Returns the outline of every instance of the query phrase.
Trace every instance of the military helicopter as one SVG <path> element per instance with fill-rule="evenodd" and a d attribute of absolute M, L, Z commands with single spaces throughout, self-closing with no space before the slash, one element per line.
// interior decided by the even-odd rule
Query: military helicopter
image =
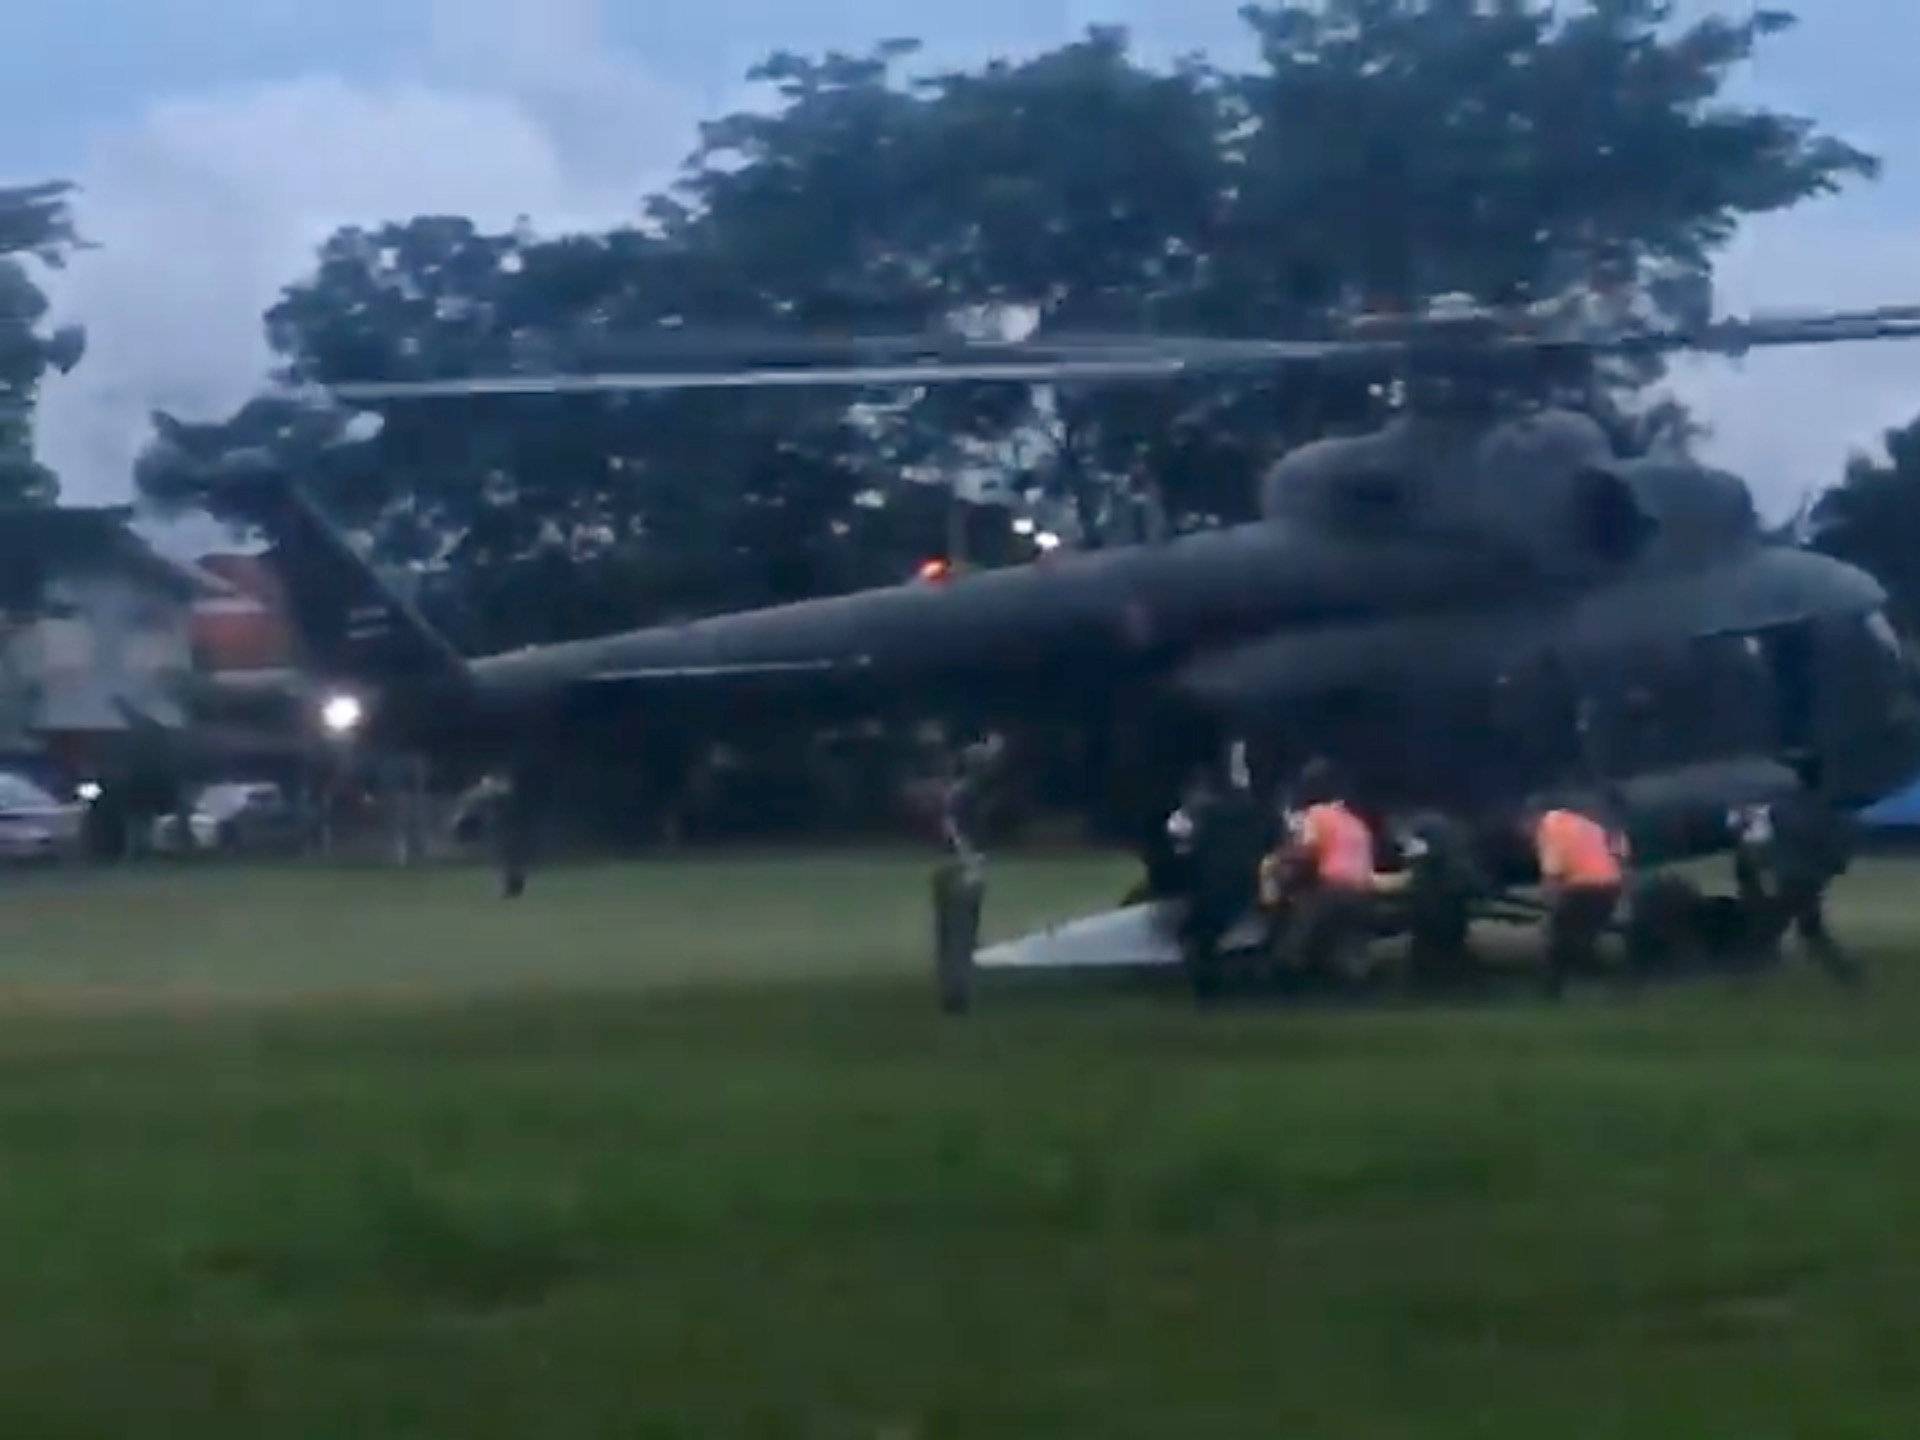
<path fill-rule="evenodd" d="M 1331 757 L 1383 806 L 1432 806 L 1493 822 L 1539 788 L 1578 775 L 1603 779 L 1632 821 L 1639 854 L 1652 863 L 1721 847 L 1729 807 L 1766 802 L 1794 783 L 1786 759 L 1817 752 L 1840 799 L 1865 804 L 1906 781 L 1920 762 L 1920 715 L 1913 675 L 1874 579 L 1836 560 L 1768 539 L 1743 481 L 1681 458 L 1621 459 L 1594 417 L 1569 402 L 1610 358 L 1920 337 L 1920 308 L 1571 331 L 1547 314 L 1454 305 L 1408 318 L 1362 320 L 1328 341 L 1072 336 L 989 343 L 927 338 L 783 342 L 748 356 L 684 337 L 616 371 L 377 381 L 334 386 L 341 403 L 372 407 L 483 396 L 650 393 L 771 386 L 1108 385 L 1307 367 L 1377 375 L 1401 403 L 1375 432 L 1307 444 L 1272 466 L 1256 522 L 1120 549 L 1054 556 L 1041 563 L 477 658 L 460 656 L 359 557 L 306 491 L 242 456 L 209 474 L 268 534 L 314 668 L 338 691 L 325 718 L 391 747 L 484 754 L 530 778 L 556 757 L 608 746 L 673 764 L 713 736 L 854 716 L 963 714 L 977 723 L 1071 723 L 1106 737 L 1114 782 L 1136 795 L 1143 824 L 1166 813 L 1189 766 L 1235 737 L 1246 743 L 1262 786 L 1309 753 Z"/>

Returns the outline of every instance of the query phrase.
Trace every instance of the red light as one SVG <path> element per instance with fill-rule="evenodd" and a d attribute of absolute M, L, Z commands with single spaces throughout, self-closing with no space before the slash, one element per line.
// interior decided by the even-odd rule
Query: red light
<path fill-rule="evenodd" d="M 918 572 L 920 580 L 927 583 L 942 583 L 952 577 L 952 566 L 948 560 L 936 557 L 929 559 L 922 564 Z"/>

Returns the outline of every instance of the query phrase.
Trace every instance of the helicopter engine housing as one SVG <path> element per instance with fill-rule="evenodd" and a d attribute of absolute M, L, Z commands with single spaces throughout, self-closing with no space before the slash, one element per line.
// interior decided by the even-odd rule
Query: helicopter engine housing
<path fill-rule="evenodd" d="M 1538 574 L 1572 580 L 1603 575 L 1641 557 L 1670 527 L 1690 548 L 1748 538 L 1756 532 L 1750 499 L 1738 480 L 1676 461 L 1619 461 L 1600 426 L 1586 414 L 1548 410 L 1502 421 L 1460 416 L 1406 415 L 1373 434 L 1322 441 L 1292 453 L 1270 471 L 1262 491 L 1264 516 L 1342 534 L 1470 541 L 1512 554 Z"/>

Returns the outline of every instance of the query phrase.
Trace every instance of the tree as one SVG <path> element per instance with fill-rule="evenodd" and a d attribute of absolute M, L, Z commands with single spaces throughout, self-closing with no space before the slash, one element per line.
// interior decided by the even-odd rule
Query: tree
<path fill-rule="evenodd" d="M 1262 47 L 1263 70 L 1241 79 L 1237 94 L 1249 123 L 1235 153 L 1243 193 L 1222 267 L 1242 320 L 1271 327 L 1331 305 L 1363 298 L 1399 304 L 1454 291 L 1496 299 L 1545 294 L 1565 283 L 1568 267 L 1611 266 L 1633 274 L 1649 260 L 1703 269 L 1746 216 L 1786 208 L 1876 170 L 1875 160 L 1799 118 L 1725 103 L 1725 83 L 1762 41 L 1795 23 L 1784 11 L 1755 10 L 1742 20 L 1710 16 L 1675 31 L 1670 0 L 1592 0 L 1581 10 L 1509 0 L 1331 0 L 1246 8 Z"/>
<path fill-rule="evenodd" d="M 869 473 L 842 398 L 787 394 L 744 397 L 691 396 L 605 401 L 577 398 L 394 408 L 377 438 L 341 445 L 342 414 L 295 398 L 256 403 L 222 425 L 194 427 L 159 417 L 160 440 L 141 467 L 141 489 L 152 501 L 174 506 L 219 493 L 206 482 L 223 455 L 251 448 L 287 476 L 316 482 L 336 516 L 367 539 L 377 560 L 424 571 L 428 612 L 468 647 L 492 649 L 900 579 L 942 542 L 941 520 L 920 507 L 876 511 L 863 497 L 898 489 L 898 479 Z M 488 236 L 460 218 L 427 218 L 332 237 L 313 278 L 291 288 L 269 316 L 269 332 L 285 361 L 280 379 L 297 388 L 367 374 L 463 374 L 508 363 L 553 364 L 555 349 L 594 341 L 612 313 L 641 328 L 684 295 L 691 268 L 675 245 L 632 232 L 542 241 L 525 231 Z M 923 538 L 910 557 L 897 520 Z"/>
<path fill-rule="evenodd" d="M 47 333 L 40 329 L 50 306 L 22 257 L 30 257 L 47 266 L 60 267 L 78 243 L 69 209 L 70 186 L 60 181 L 21 187 L 0 187 L 0 505 L 51 503 L 57 491 L 57 478 L 34 459 L 33 415 L 41 380 L 50 368 L 65 372 L 78 363 L 84 349 L 84 333 L 74 326 Z"/>
<path fill-rule="evenodd" d="M 675 188 L 649 202 L 647 227 L 547 240 L 522 230 L 492 236 L 453 216 L 340 232 L 268 317 L 285 380 L 299 384 L 619 359 L 622 346 L 681 344 L 716 328 L 759 337 L 882 329 L 1106 328 L 1308 333 L 1365 296 L 1404 302 L 1456 289 L 1497 297 L 1554 293 L 1596 269 L 1616 280 L 1699 275 L 1743 216 L 1793 204 L 1873 171 L 1873 161 L 1800 119 L 1725 103 L 1728 76 L 1788 20 L 1774 11 L 1677 27 L 1655 0 L 1592 0 L 1582 8 L 1459 0 L 1328 0 L 1249 7 L 1262 58 L 1251 72 L 1142 64 L 1114 28 L 1031 58 L 912 78 L 913 44 L 887 41 L 865 54 L 775 55 L 758 70 L 780 103 L 710 123 Z M 920 480 L 995 466 L 1015 490 L 1070 501 L 1091 540 L 1149 490 L 1179 526 L 1246 518 L 1261 468 L 1284 448 L 1373 414 L 1365 380 L 1286 374 L 1124 389 L 979 387 L 855 395 L 793 391 L 396 407 L 365 471 L 328 496 L 387 560 L 440 566 L 473 644 L 518 642 L 896 580 L 941 540 L 941 510 Z M 1655 406 L 1643 422 L 1614 416 L 1625 440 L 1684 429 L 1684 417 Z"/>
<path fill-rule="evenodd" d="M 1034 58 L 900 83 L 896 69 L 910 48 L 895 42 L 862 59 L 777 57 L 762 73 L 779 81 L 788 103 L 778 114 L 734 116 L 711 127 L 676 196 L 676 232 L 696 252 L 722 254 L 776 315 L 837 324 L 886 319 L 912 326 L 972 329 L 1024 313 L 1047 325 L 1135 330 L 1188 309 L 1227 200 L 1220 77 L 1196 61 L 1160 72 L 1133 59 L 1123 30 L 1095 27 L 1080 41 Z M 1108 419 L 1134 420 L 1143 408 L 1178 410 L 1178 396 L 986 388 L 933 391 L 889 412 L 872 441 L 900 465 L 953 469 L 995 445 L 1026 458 L 1011 487 L 1070 498 L 1092 540 L 1108 499 L 1158 458 L 1114 443 Z M 863 188 L 879 183 L 881 199 L 861 199 Z M 795 245 L 790 237 L 818 235 L 819 243 Z"/>
<path fill-rule="evenodd" d="M 1842 483 L 1815 502 L 1810 521 L 1815 547 L 1873 573 L 1890 592 L 1894 620 L 1907 636 L 1920 636 L 1920 418 L 1906 427 L 1888 432 L 1884 440 L 1889 459 L 1884 464 L 1865 455 L 1854 455 Z"/>

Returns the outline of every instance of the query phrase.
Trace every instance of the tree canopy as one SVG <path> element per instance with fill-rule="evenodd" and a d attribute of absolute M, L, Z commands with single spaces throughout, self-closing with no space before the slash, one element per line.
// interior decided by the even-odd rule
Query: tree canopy
<path fill-rule="evenodd" d="M 1888 432 L 1884 440 L 1889 459 L 1883 463 L 1865 455 L 1854 456 L 1843 482 L 1820 498 L 1810 515 L 1814 543 L 1821 549 L 1872 573 L 1889 590 L 1895 622 L 1907 636 L 1920 636 L 1920 422 L 1919 418 L 1905 427 Z"/>
<path fill-rule="evenodd" d="M 1047 327 L 1309 334 L 1333 308 L 1466 290 L 1491 298 L 1554 293 L 1598 265 L 1635 275 L 1704 269 L 1742 217 L 1795 204 L 1874 170 L 1873 160 L 1802 119 L 1729 103 L 1727 79 L 1788 17 L 1772 11 L 1679 25 L 1657 0 L 1590 0 L 1582 7 L 1447 0 L 1335 0 L 1247 7 L 1260 60 L 1240 73 L 1195 58 L 1167 67 L 1143 63 L 1111 27 L 1027 59 L 921 74 L 911 41 L 886 41 L 865 54 L 774 55 L 757 69 L 777 103 L 707 124 L 675 187 L 646 201 L 644 223 L 596 235 L 487 234 L 462 217 L 424 217 L 340 231 L 266 319 L 285 383 L 443 376 L 572 357 L 625 336 L 962 328 L 1019 318 Z M 990 387 L 849 396 L 795 392 L 474 402 L 394 408 L 376 439 L 334 438 L 336 475 L 325 498 L 391 561 L 432 565 L 444 585 L 438 602 L 469 645 L 510 643 L 896 580 L 947 539 L 941 482 L 969 474 L 1060 515 L 1083 543 L 1098 543 L 1150 496 L 1180 526 L 1246 516 L 1257 470 L 1281 448 L 1370 413 L 1366 389 L 1292 377 L 1102 390 Z M 221 427 L 167 426 L 142 475 L 149 495 L 178 500 L 222 447 L 267 445 L 290 469 L 308 465 L 288 421 L 251 408 Z M 1019 554 L 1004 522 L 980 526 L 979 559 Z"/>
<path fill-rule="evenodd" d="M 52 502 L 57 492 L 57 478 L 34 458 L 33 417 L 40 384 L 48 369 L 68 370 L 78 363 L 85 345 L 82 331 L 69 327 L 49 333 L 42 329 L 50 304 L 35 281 L 27 259 L 53 268 L 62 265 L 77 243 L 69 206 L 70 186 L 59 181 L 27 186 L 0 187 L 0 505 Z"/>

